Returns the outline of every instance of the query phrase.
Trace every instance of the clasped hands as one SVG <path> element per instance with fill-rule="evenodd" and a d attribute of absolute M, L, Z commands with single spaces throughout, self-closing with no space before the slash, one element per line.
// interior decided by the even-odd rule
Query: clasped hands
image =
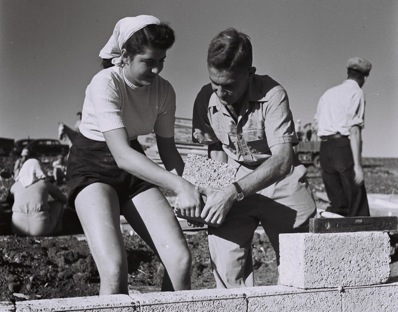
<path fill-rule="evenodd" d="M 199 206 L 197 205 L 193 207 L 185 208 L 183 203 L 180 197 L 180 215 L 183 217 L 197 218 L 201 218 L 204 222 L 208 224 L 217 226 L 222 224 L 225 218 L 232 206 L 234 202 L 236 194 L 235 188 L 232 186 L 228 186 L 223 188 L 217 189 L 213 188 L 195 187 L 201 196 L 201 202 Z M 188 221 L 194 226 L 203 226 L 203 223 L 198 220 Z"/>

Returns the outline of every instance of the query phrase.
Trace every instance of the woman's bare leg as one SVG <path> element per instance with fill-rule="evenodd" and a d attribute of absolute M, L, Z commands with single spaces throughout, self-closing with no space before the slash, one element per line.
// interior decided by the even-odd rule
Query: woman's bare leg
<path fill-rule="evenodd" d="M 128 294 L 128 282 L 127 259 L 123 240 L 120 228 L 120 212 L 118 196 L 116 192 L 111 186 L 100 183 L 95 183 L 84 188 L 77 196 L 75 202 L 76 210 L 81 223 L 92 254 L 100 275 L 100 295 L 113 294 Z"/>
<path fill-rule="evenodd" d="M 122 207 L 122 212 L 126 219 L 141 238 L 157 253 L 165 267 L 166 271 L 164 282 L 162 286 L 162 290 L 167 291 L 191 289 L 191 282 L 190 278 L 191 270 L 191 256 L 184 236 L 172 209 L 163 194 L 156 188 L 152 188 L 134 197 L 132 202 L 126 202 Z"/>

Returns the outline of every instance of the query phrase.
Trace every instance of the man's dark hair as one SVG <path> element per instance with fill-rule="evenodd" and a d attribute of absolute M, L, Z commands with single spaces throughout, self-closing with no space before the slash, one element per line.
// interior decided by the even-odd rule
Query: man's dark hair
<path fill-rule="evenodd" d="M 368 76 L 363 73 L 363 72 L 350 68 L 348 69 L 347 70 L 347 75 L 349 78 L 358 79 L 364 79 L 362 78 L 366 77 Z"/>
<path fill-rule="evenodd" d="M 207 59 L 208 67 L 214 68 L 218 70 L 235 70 L 248 69 L 252 66 L 253 58 L 252 45 L 249 36 L 232 28 L 228 28 L 217 35 L 213 38 L 209 46 Z"/>

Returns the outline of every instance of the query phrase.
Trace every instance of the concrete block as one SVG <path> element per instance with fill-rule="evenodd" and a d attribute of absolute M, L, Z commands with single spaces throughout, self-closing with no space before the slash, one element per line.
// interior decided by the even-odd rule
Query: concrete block
<path fill-rule="evenodd" d="M 99 311 L 126 312 L 139 311 L 139 306 L 134 302 L 132 298 L 127 295 L 109 295 L 105 296 L 94 296 L 86 297 L 66 298 L 39 300 L 16 302 L 16 311 L 21 312 L 67 311 L 73 311 L 77 312 L 82 311 L 87 311 L 94 312 Z"/>
<path fill-rule="evenodd" d="M 318 288 L 331 288 L 345 286 L 364 286 L 384 283 L 388 280 L 390 272 L 390 247 L 388 234 L 383 232 L 356 232 L 352 233 L 334 233 L 318 234 L 312 233 L 280 234 L 280 253 L 279 280 L 281 285 L 291 286 L 305 289 Z"/>
<path fill-rule="evenodd" d="M 0 302 L 0 312 L 11 312 L 15 311 L 15 307 L 13 303 L 11 302 Z"/>
<path fill-rule="evenodd" d="M 240 289 L 210 289 L 191 291 L 181 291 L 157 293 L 148 293 L 139 295 L 140 305 L 140 312 L 176 312 L 180 311 L 185 312 L 195 312 L 199 311 L 214 312 L 238 312 L 247 311 L 247 304 L 243 290 L 239 288 Z"/>
<path fill-rule="evenodd" d="M 318 312 L 330 312 L 341 311 L 341 304 L 340 295 L 337 290 L 306 290 L 279 285 L 277 286 L 268 286 L 248 288 L 245 291 L 248 303 L 248 312 L 256 312 L 260 311 L 275 312 L 288 312 L 295 311 Z"/>
<path fill-rule="evenodd" d="M 370 286 L 344 289 L 342 296 L 342 305 L 343 309 L 340 311 L 359 312 L 394 312 L 398 311 L 398 283 L 392 283 L 390 284 L 386 284 L 374 286 Z"/>
<path fill-rule="evenodd" d="M 204 187 L 209 187 L 218 188 L 226 186 L 230 184 L 235 181 L 236 169 L 235 167 L 231 165 L 226 163 L 222 163 L 216 160 L 201 156 L 193 154 L 188 154 L 185 162 L 184 171 L 182 177 L 197 186 Z"/>

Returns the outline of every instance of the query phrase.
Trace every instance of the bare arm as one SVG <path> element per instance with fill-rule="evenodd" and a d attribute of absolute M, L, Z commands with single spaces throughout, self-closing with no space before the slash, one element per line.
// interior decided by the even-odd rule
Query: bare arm
<path fill-rule="evenodd" d="M 184 164 L 182 159 L 176 147 L 174 137 L 170 138 L 164 138 L 156 135 L 157 144 L 160 157 L 165 167 L 169 171 L 173 171 L 175 170 L 177 174 L 181 176 L 183 174 Z"/>
<path fill-rule="evenodd" d="M 54 199 L 55 200 L 59 201 L 64 204 L 68 203 L 67 202 L 67 198 L 62 191 L 55 186 L 49 182 L 46 182 L 49 192 L 49 193 Z"/>
<path fill-rule="evenodd" d="M 173 191 L 179 196 L 180 200 L 181 208 L 190 209 L 201 209 L 201 199 L 200 195 L 193 185 L 179 176 L 171 173 L 165 170 L 156 164 L 144 155 L 136 151 L 130 147 L 126 130 L 124 128 L 120 128 L 110 131 L 104 132 L 105 139 L 110 150 L 119 168 L 120 168 L 139 178 L 154 184 Z"/>
<path fill-rule="evenodd" d="M 258 191 L 269 186 L 274 183 L 284 178 L 291 170 L 293 154 L 291 143 L 283 143 L 271 147 L 272 156 L 252 172 L 241 179 L 238 182 L 246 196 L 253 194 Z M 236 191 L 233 185 L 230 185 L 224 188 L 216 190 L 212 189 L 206 189 L 202 190 L 207 197 L 206 204 L 200 216 L 208 222 L 221 224 L 232 206 L 236 199 Z"/>
<path fill-rule="evenodd" d="M 225 152 L 223 151 L 221 142 L 217 142 L 208 146 L 208 154 L 209 158 L 216 160 L 223 163 L 227 163 L 228 159 L 228 158 Z"/>
<path fill-rule="evenodd" d="M 355 183 L 358 185 L 362 184 L 364 180 L 364 176 L 363 171 L 361 157 L 362 159 L 362 144 L 361 131 L 360 127 L 356 126 L 355 126 L 350 129 L 350 143 L 353 156 L 354 163 L 355 179 Z"/>

